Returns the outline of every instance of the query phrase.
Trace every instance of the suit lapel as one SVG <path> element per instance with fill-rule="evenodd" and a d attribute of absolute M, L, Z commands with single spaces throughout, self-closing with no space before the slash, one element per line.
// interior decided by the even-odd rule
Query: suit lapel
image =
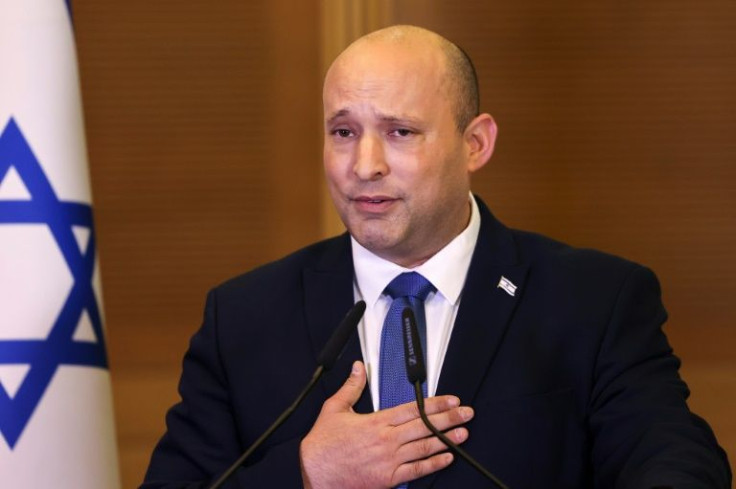
<path fill-rule="evenodd" d="M 463 405 L 473 405 L 482 383 L 502 342 L 514 310 L 524 290 L 524 284 L 528 269 L 528 264 L 518 262 L 515 244 L 510 231 L 494 218 L 483 203 L 476 196 L 481 212 L 481 228 L 462 295 L 460 305 L 442 368 L 437 389 L 436 395 L 452 394 L 459 397 Z M 429 488 L 442 473 L 436 473 L 410 484 L 411 489 Z M 499 286 L 502 277 L 517 288 Z M 454 463 L 466 463 L 461 460 Z"/>
<path fill-rule="evenodd" d="M 325 254 L 314 268 L 305 269 L 303 273 L 306 321 L 315 360 L 333 332 L 354 303 L 353 286 L 353 265 L 349 239 L 347 234 L 337 239 L 335 245 Z M 357 330 L 349 340 L 344 351 L 331 370 L 323 375 L 322 381 L 325 397 L 330 397 L 338 390 L 349 376 L 352 364 L 356 360 L 363 360 Z M 355 407 L 356 412 L 373 412 L 369 388 L 367 386 Z"/>
<path fill-rule="evenodd" d="M 440 376 L 437 393 L 458 395 L 465 405 L 472 402 L 503 338 L 513 311 L 523 293 L 528 264 L 518 262 L 515 244 L 510 231 L 494 218 L 478 198 L 481 211 L 481 228 L 461 299 L 460 305 Z M 502 279 L 506 286 L 502 286 Z"/>
<path fill-rule="evenodd" d="M 437 394 L 453 394 L 458 396 L 466 406 L 473 403 L 482 380 L 491 364 L 497 350 L 502 341 L 510 319 L 522 290 L 528 267 L 524 265 L 512 266 L 495 266 L 487 267 L 487 276 L 468 277 L 468 283 L 464 292 L 439 380 Z M 518 288 L 514 297 L 497 285 L 503 276 Z"/>

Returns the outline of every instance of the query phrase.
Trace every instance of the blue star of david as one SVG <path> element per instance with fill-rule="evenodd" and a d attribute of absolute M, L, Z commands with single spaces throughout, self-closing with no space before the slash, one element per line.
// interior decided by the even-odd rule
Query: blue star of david
<path fill-rule="evenodd" d="M 92 284 L 96 250 L 91 205 L 59 200 L 16 122 L 12 117 L 0 135 L 0 183 L 13 165 L 31 195 L 31 200 L 17 201 L 0 200 L 0 224 L 47 224 L 73 277 L 73 285 L 59 314 L 46 340 L 0 340 L 0 364 L 30 364 L 30 369 L 13 399 L 0 384 L 0 432 L 12 450 L 15 446 L 60 365 L 71 365 L 107 368 L 107 363 L 101 317 Z M 93 343 L 73 341 L 73 335 L 85 308 L 88 313 L 97 342 Z M 73 234 L 72 226 L 84 226 L 90 229 L 89 243 L 84 253 L 80 250 Z"/>

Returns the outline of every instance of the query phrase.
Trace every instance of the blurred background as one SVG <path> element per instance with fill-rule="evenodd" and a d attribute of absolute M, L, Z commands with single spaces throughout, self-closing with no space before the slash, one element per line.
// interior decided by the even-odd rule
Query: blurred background
<path fill-rule="evenodd" d="M 163 431 L 165 410 L 178 399 L 176 386 L 187 341 L 199 325 L 206 292 L 219 282 L 323 237 L 342 232 L 322 183 L 321 77 L 332 59 L 348 42 L 370 30 L 394 23 L 411 23 L 435 30 L 462 46 L 475 61 L 481 83 L 482 109 L 493 114 L 501 130 L 495 156 L 473 182 L 474 188 L 508 226 L 538 231 L 569 243 L 622 255 L 654 268 L 660 278 L 670 319 L 665 332 L 684 363 L 681 373 L 692 389 L 691 408 L 708 419 L 732 459 L 736 456 L 736 340 L 734 302 L 736 295 L 736 80 L 736 3 L 730 0 L 608 1 L 565 0 L 465 1 L 218 0 L 96 2 L 75 0 L 73 4 L 90 159 L 123 487 L 136 487 L 143 477 L 150 453 Z"/>

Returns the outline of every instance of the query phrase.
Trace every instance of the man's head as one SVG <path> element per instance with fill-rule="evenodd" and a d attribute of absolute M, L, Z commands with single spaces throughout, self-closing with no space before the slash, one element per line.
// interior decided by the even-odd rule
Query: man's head
<path fill-rule="evenodd" d="M 495 123 L 488 114 L 478 115 L 477 84 L 470 60 L 458 47 L 433 32 L 410 26 L 396 26 L 374 32 L 354 42 L 335 60 L 326 75 L 323 94 L 325 125 L 324 163 L 331 196 L 345 225 L 358 242 L 379 256 L 407 267 L 416 266 L 435 254 L 466 227 L 469 217 L 468 195 L 470 184 L 470 174 L 483 166 L 492 154 L 496 131 Z"/>

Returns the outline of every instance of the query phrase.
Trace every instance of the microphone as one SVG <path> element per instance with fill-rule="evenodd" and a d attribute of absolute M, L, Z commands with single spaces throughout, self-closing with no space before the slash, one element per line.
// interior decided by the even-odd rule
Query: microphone
<path fill-rule="evenodd" d="M 497 486 L 502 489 L 509 489 L 506 485 L 462 449 L 450 440 L 429 421 L 425 411 L 422 384 L 426 378 L 426 370 L 414 312 L 410 307 L 405 307 L 402 312 L 402 329 L 407 375 L 409 381 L 414 387 L 416 399 L 421 418 L 426 427 L 447 446 L 450 451 L 457 456 L 461 457 L 484 476 L 489 479 Z"/>
<path fill-rule="evenodd" d="M 415 317 L 413 311 L 410 307 L 405 307 L 402 312 L 402 328 L 406 367 L 408 380 L 413 385 L 417 383 L 422 384 L 426 379 L 426 369 Z"/>
<path fill-rule="evenodd" d="M 317 359 L 318 365 L 323 367 L 325 371 L 330 370 L 342 352 L 348 340 L 356 328 L 363 315 L 366 308 L 366 303 L 361 300 L 356 303 L 348 312 L 345 317 L 324 346 Z"/>
<path fill-rule="evenodd" d="M 320 353 L 317 360 L 318 366 L 309 382 L 296 399 L 276 420 L 222 475 L 209 489 L 219 489 L 246 460 L 249 456 L 285 422 L 301 403 L 306 396 L 313 388 L 324 372 L 331 369 L 342 352 L 347 342 L 363 315 L 366 307 L 365 301 L 360 300 L 348 312 L 345 317 L 330 338 Z"/>

